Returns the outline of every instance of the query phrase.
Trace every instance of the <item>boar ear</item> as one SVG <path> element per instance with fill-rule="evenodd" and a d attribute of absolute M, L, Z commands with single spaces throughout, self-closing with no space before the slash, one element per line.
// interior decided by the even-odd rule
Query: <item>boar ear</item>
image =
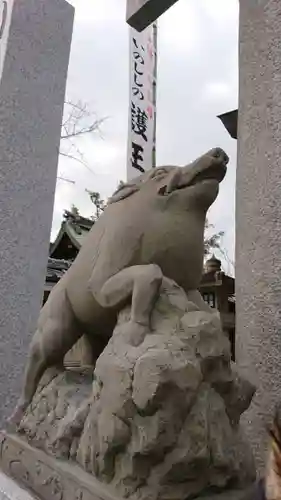
<path fill-rule="evenodd" d="M 136 192 L 139 191 L 139 187 L 135 184 L 127 184 L 121 183 L 118 188 L 108 200 L 108 204 L 111 204 L 122 200 L 129 197 L 130 196 Z"/>
<path fill-rule="evenodd" d="M 141 186 L 161 173 L 166 173 L 164 167 L 161 169 L 152 168 L 150 171 L 148 171 L 136 178 L 136 182 L 132 181 L 131 183 L 125 183 L 121 182 L 117 190 L 116 190 L 108 201 L 108 204 L 111 204 L 129 197 L 130 196 L 141 189 Z"/>

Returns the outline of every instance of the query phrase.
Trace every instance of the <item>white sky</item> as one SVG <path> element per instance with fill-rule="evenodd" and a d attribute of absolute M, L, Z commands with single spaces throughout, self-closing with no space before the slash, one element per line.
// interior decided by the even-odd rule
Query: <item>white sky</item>
<path fill-rule="evenodd" d="M 182 165 L 191 161 L 212 147 L 219 146 L 225 149 L 231 159 L 227 176 L 221 187 L 220 195 L 211 210 L 210 219 L 216 229 L 225 231 L 224 245 L 233 260 L 234 248 L 235 174 L 236 164 L 236 141 L 230 138 L 216 115 L 237 108 L 238 98 L 238 0 L 180 0 L 159 19 L 158 31 L 157 165 L 168 164 Z M 105 197 L 109 196 L 121 179 L 125 179 L 126 169 L 128 111 L 129 99 L 129 45 L 128 26 L 125 21 L 126 0 L 72 0 L 76 13 L 67 88 L 67 100 L 86 102 L 99 118 L 108 117 L 102 127 L 102 139 L 98 135 L 82 139 L 79 145 L 93 171 L 73 161 L 61 157 L 59 167 L 59 174 L 76 181 L 74 185 L 58 180 L 54 213 L 52 237 L 54 237 L 60 225 L 63 211 L 74 203 L 80 210 L 81 214 L 87 216 L 93 213 L 93 207 L 84 189 L 99 191 Z"/>

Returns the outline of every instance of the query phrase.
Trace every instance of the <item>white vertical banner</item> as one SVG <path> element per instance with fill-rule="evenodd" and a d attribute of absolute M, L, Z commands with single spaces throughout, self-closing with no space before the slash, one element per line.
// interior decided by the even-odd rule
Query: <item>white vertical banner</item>
<path fill-rule="evenodd" d="M 156 24 L 150 26 L 140 33 L 130 27 L 130 90 L 129 113 L 128 151 L 127 172 L 127 180 L 130 180 L 155 166 L 155 141 L 156 119 L 156 79 L 157 49 L 156 36 L 157 38 Z"/>
<path fill-rule="evenodd" d="M 9 32 L 11 21 L 12 12 L 14 0 L 0 0 L 0 81 L 2 75 L 7 46 Z"/>

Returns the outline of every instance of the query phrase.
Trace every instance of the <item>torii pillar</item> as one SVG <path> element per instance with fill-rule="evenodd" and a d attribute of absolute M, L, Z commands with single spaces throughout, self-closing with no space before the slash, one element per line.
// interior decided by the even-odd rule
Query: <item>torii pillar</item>
<path fill-rule="evenodd" d="M 28 347 L 41 308 L 48 256 L 57 173 L 58 154 L 67 74 L 74 18 L 74 8 L 65 0 L 0 0 L 0 197 L 0 398 L 0 430 L 15 407 L 21 385 Z"/>
<path fill-rule="evenodd" d="M 237 182 L 236 197 L 236 331 L 237 361 L 257 385 L 258 389 L 253 402 L 245 418 L 245 429 L 255 452 L 258 469 L 262 472 L 264 464 L 266 444 L 266 425 L 271 422 L 274 407 L 277 402 L 281 402 L 281 125 L 281 0 L 242 0 L 240 4 L 240 64 L 239 77 L 240 81 L 239 98 Z M 136 29 L 142 30 L 153 21 L 176 1 L 170 0 L 127 0 L 127 22 Z"/>
<path fill-rule="evenodd" d="M 281 113 L 281 5 L 280 0 L 242 0 L 240 4 L 240 77 L 238 131 L 238 159 L 236 189 L 236 310 L 237 317 L 236 332 L 237 359 L 240 365 L 250 372 L 258 388 L 255 398 L 246 416 L 246 429 L 255 453 L 259 470 L 263 470 L 267 438 L 266 425 L 271 423 L 275 403 L 281 403 L 281 129 L 280 125 Z"/>

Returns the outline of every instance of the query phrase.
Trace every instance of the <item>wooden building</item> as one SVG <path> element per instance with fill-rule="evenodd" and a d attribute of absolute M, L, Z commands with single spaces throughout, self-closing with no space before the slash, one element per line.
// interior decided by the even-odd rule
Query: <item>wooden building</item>
<path fill-rule="evenodd" d="M 232 354 L 232 359 L 234 359 L 235 353 L 235 279 L 232 277 L 225 274 L 221 269 L 221 261 L 213 255 L 210 259 L 206 261 L 201 283 L 200 291 L 204 299 L 210 306 L 219 310 L 223 329 L 230 339 Z"/>
<path fill-rule="evenodd" d="M 93 225 L 95 221 L 80 216 L 71 212 L 65 211 L 64 218 L 60 230 L 54 242 L 50 246 L 50 254 L 47 269 L 43 304 L 47 299 L 49 294 L 53 287 L 60 279 L 70 266 L 77 255 L 84 239 Z M 234 359 L 235 329 L 235 279 L 226 275 L 221 269 L 221 262 L 214 255 L 206 262 L 200 289 L 200 291 L 204 299 L 210 306 L 218 309 L 221 316 L 223 330 L 225 331 L 229 338 L 232 346 L 232 355 Z M 67 355 L 65 359 L 65 363 L 72 366 L 89 365 L 92 363 L 91 350 L 86 338 L 82 337 L 76 345 Z"/>

